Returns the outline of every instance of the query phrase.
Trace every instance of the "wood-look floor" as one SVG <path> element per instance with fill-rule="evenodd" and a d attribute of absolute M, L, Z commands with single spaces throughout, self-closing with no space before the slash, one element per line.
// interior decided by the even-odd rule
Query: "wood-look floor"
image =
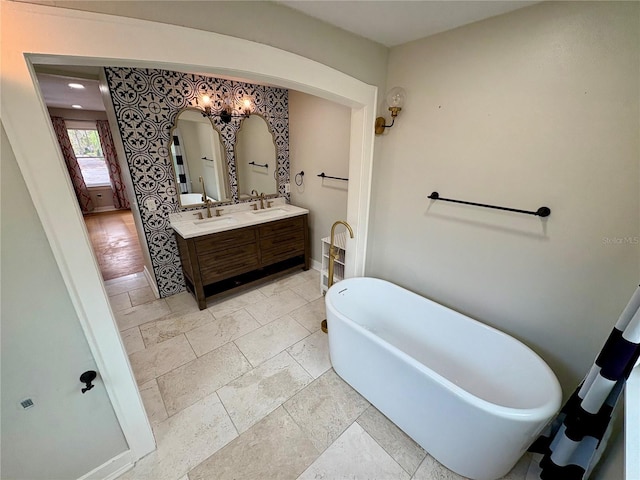
<path fill-rule="evenodd" d="M 143 271 L 144 264 L 140 245 L 134 223 L 132 214 L 130 210 L 119 210 L 111 212 L 105 212 L 87 215 L 84 218 L 91 242 L 104 280 L 108 280 Z"/>

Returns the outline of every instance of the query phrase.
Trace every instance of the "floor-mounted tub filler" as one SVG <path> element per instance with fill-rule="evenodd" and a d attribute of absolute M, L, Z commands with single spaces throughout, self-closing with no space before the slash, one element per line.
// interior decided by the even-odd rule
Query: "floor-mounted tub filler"
<path fill-rule="evenodd" d="M 331 287 L 326 296 L 330 357 L 336 372 L 443 465 L 461 475 L 476 480 L 495 480 L 508 473 L 560 407 L 562 394 L 557 378 L 545 362 L 527 346 L 506 334 L 384 280 L 363 277 L 344 280 Z"/>

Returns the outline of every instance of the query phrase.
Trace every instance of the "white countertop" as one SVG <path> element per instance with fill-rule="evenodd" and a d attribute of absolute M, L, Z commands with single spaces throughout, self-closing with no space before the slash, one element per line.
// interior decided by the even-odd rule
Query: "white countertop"
<path fill-rule="evenodd" d="M 189 238 L 236 229 L 301 215 L 309 213 L 306 209 L 287 204 L 283 198 L 278 198 L 273 201 L 272 207 L 253 211 L 250 203 L 246 203 L 217 207 L 222 209 L 221 216 L 217 217 L 206 218 L 206 209 L 174 213 L 169 215 L 170 225 L 182 238 Z M 197 212 L 202 212 L 204 217 L 201 221 L 197 217 Z M 215 207 L 211 207 L 212 215 L 215 215 Z"/>

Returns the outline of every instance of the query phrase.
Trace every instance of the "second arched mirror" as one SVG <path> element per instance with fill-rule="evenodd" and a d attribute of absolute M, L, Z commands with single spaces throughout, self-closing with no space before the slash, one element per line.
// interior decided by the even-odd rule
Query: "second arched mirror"
<path fill-rule="evenodd" d="M 253 197 L 251 191 L 273 196 L 278 194 L 277 165 L 276 147 L 273 135 L 265 119 L 259 115 L 253 114 L 247 118 L 243 119 L 239 131 L 237 132 L 235 150 L 239 201 Z"/>
<path fill-rule="evenodd" d="M 178 114 L 174 127 L 171 133 L 171 152 L 179 203 L 183 207 L 197 206 L 204 204 L 204 190 L 210 202 L 226 202 L 230 200 L 228 175 L 226 157 L 218 131 L 213 126 L 209 118 L 203 117 L 200 110 L 194 109 L 186 109 Z"/>

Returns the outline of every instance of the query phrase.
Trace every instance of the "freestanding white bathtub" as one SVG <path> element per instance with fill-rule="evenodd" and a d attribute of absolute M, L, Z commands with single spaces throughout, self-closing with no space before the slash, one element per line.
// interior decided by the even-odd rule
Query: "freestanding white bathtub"
<path fill-rule="evenodd" d="M 504 333 L 386 281 L 365 277 L 344 280 L 334 285 L 326 295 L 330 358 L 336 372 L 443 465 L 461 475 L 476 480 L 495 480 L 507 474 L 560 407 L 562 394 L 557 378 L 544 361 L 525 345 Z"/>

